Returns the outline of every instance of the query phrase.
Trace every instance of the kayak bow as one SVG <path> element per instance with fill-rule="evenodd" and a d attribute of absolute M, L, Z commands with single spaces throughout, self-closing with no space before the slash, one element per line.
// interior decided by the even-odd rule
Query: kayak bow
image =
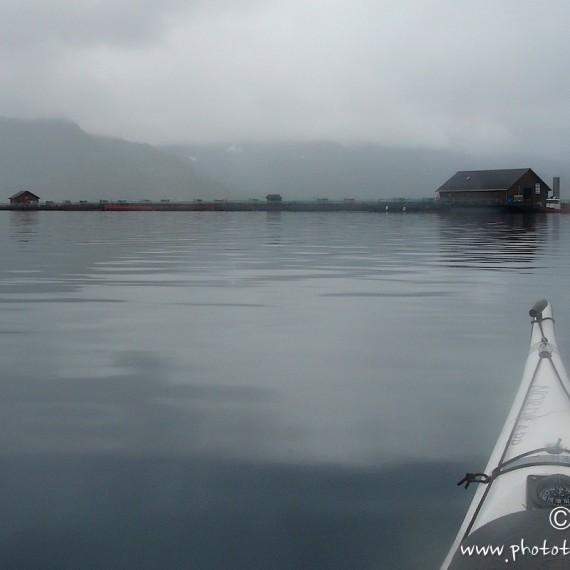
<path fill-rule="evenodd" d="M 566 520 L 570 524 L 570 500 L 570 383 L 557 347 L 551 306 L 545 300 L 537 302 L 530 311 L 532 322 L 530 348 L 520 386 L 511 410 L 484 473 L 470 473 L 458 484 L 480 483 L 456 539 L 443 565 L 441 570 L 462 570 L 506 567 L 529 568 L 570 568 L 570 531 L 562 532 Z M 497 547 L 497 551 L 484 550 L 488 545 Z M 561 548 L 567 538 L 568 550 Z M 551 520 L 552 514 L 557 516 L 554 526 Z M 552 512 L 561 508 L 559 513 Z"/>

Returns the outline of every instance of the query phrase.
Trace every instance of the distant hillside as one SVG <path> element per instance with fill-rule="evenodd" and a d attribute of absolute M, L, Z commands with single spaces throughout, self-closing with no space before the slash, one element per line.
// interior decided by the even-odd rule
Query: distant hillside
<path fill-rule="evenodd" d="M 570 199 L 570 164 L 534 157 L 503 154 L 472 156 L 441 150 L 392 148 L 371 144 L 345 146 L 331 142 L 263 142 L 216 145 L 181 145 L 158 148 L 145 144 L 89 135 L 73 122 L 62 120 L 27 120 L 0 118 L 0 202 L 6 202 L 11 195 L 22 190 L 31 190 L 43 200 L 154 200 L 165 199 L 180 200 L 228 198 L 263 198 L 269 193 L 280 193 L 285 199 L 344 198 L 359 199 L 433 197 L 437 188 L 458 170 L 531 167 L 550 186 L 553 176 L 561 176 L 562 199 Z"/>
<path fill-rule="evenodd" d="M 216 145 L 179 145 L 164 148 L 185 160 L 198 173 L 209 176 L 234 189 L 243 197 L 261 197 L 270 192 L 282 194 L 285 199 L 309 199 L 319 197 L 368 199 L 398 197 L 433 197 L 437 188 L 458 170 L 531 167 L 551 186 L 552 176 L 562 176 L 563 198 L 565 185 L 570 179 L 570 170 L 567 165 L 530 156 L 498 155 L 469 156 L 442 150 L 390 148 L 372 144 L 345 146 L 329 142 L 291 142 L 287 143 L 247 143 Z"/>
<path fill-rule="evenodd" d="M 6 202 L 11 195 L 21 190 L 29 190 L 40 196 L 42 201 L 118 199 L 132 200 L 169 198 L 189 200 L 195 198 L 211 199 L 229 196 L 228 190 L 196 173 L 186 161 L 149 145 L 102 137 L 88 135 L 76 124 L 63 120 L 27 120 L 0 118 L 0 201 Z"/>

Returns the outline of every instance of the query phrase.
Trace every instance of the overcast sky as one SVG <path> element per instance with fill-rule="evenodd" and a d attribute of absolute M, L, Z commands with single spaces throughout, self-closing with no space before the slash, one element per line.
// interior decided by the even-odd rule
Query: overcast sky
<path fill-rule="evenodd" d="M 222 142 L 252 139 L 326 139 L 344 143 L 368 141 L 405 146 L 451 148 L 476 152 L 520 149 L 565 154 L 570 123 L 570 0 L 561 0 L 329 0 L 1 0 L 0 5 L 0 115 L 16 117 L 63 116 L 72 119 L 89 132 L 156 144 L 175 142 Z"/>

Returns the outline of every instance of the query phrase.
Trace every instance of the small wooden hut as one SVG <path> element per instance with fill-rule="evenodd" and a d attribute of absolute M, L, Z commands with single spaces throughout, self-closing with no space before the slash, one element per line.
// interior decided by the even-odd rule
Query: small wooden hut
<path fill-rule="evenodd" d="M 27 191 L 21 191 L 17 193 L 10 197 L 10 204 L 15 205 L 21 205 L 25 206 L 28 205 L 37 205 L 39 201 L 39 197 L 31 192 L 26 190 Z"/>

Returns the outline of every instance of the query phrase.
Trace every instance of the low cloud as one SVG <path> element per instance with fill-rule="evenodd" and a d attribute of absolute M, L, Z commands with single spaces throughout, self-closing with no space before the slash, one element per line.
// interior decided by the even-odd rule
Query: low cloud
<path fill-rule="evenodd" d="M 552 0 L 546 7 L 527 0 L 484 1 L 470 6 L 447 0 L 409 0 L 405 2 L 358 0 L 350 3 L 333 0 L 325 4 L 312 0 L 215 0 L 103 0 L 83 3 L 75 0 L 24 0 L 4 3 L 0 9 L 0 74 L 4 88 L 0 96 L 0 114 L 25 117 L 67 115 L 92 132 L 157 143 L 180 142 L 208 142 L 256 139 L 331 139 L 340 142 L 372 141 L 401 146 L 421 146 L 469 150 L 519 148 L 555 153 L 565 139 L 570 110 L 567 103 L 570 81 L 565 71 L 569 48 L 566 31 L 570 18 L 570 5 L 564 0 Z"/>

